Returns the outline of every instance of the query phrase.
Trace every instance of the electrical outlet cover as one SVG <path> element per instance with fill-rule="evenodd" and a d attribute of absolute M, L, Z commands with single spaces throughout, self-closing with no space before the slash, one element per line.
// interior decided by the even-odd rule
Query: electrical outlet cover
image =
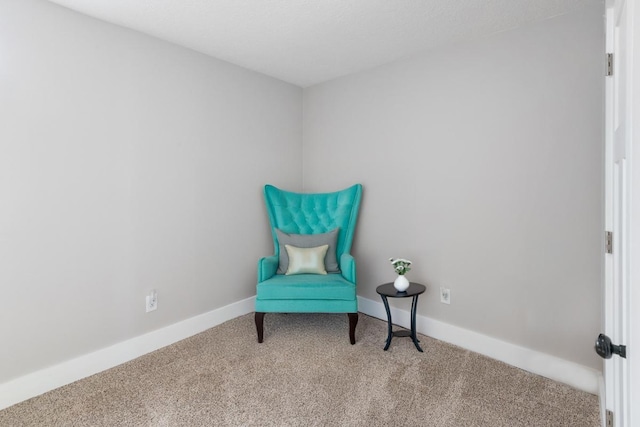
<path fill-rule="evenodd" d="M 158 301 L 157 300 L 157 291 L 153 290 L 154 291 L 151 291 L 149 295 L 146 296 L 146 312 L 150 312 L 156 310 Z"/>
<path fill-rule="evenodd" d="M 441 302 L 446 304 L 450 304 L 450 289 L 442 287 L 440 289 L 440 296 Z"/>

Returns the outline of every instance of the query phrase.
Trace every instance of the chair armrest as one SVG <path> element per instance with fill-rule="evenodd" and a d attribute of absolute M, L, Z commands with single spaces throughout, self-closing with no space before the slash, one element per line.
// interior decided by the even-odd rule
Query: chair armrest
<path fill-rule="evenodd" d="M 356 267 L 355 260 L 351 254 L 347 253 L 343 253 L 340 258 L 339 265 L 340 263 L 340 269 L 344 278 L 349 281 L 355 284 L 356 282 Z"/>
<path fill-rule="evenodd" d="M 258 262 L 258 269 L 257 273 L 258 283 L 268 279 L 274 276 L 277 270 L 279 263 L 279 259 L 277 255 L 271 255 L 273 256 L 265 257 L 261 258 Z"/>

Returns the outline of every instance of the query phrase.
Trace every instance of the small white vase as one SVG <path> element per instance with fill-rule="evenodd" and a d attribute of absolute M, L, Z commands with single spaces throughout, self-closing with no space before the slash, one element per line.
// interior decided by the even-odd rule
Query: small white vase
<path fill-rule="evenodd" d="M 406 291 L 408 288 L 410 284 L 407 278 L 403 275 L 398 275 L 394 282 L 394 287 L 397 291 L 402 292 Z"/>

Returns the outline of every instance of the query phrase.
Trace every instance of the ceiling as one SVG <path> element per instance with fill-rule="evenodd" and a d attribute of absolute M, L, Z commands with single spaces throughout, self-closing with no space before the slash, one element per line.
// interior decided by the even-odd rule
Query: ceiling
<path fill-rule="evenodd" d="M 471 39 L 517 27 L 527 23 L 566 13 L 598 0 L 48 0 L 90 16 L 148 34 L 302 87 L 306 87 L 338 77 L 378 66 L 442 45 Z"/>

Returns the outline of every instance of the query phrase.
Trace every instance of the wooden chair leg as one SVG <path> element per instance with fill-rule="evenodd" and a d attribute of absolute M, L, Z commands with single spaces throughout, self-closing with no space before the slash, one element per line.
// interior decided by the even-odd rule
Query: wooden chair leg
<path fill-rule="evenodd" d="M 263 341 L 263 324 L 265 313 L 263 312 L 255 312 L 255 321 L 258 339 L 258 343 L 262 343 Z"/>
<path fill-rule="evenodd" d="M 356 326 L 358 322 L 358 313 L 346 313 L 348 314 L 349 322 L 349 334 L 350 342 L 353 346 L 355 343 L 355 332 Z"/>

